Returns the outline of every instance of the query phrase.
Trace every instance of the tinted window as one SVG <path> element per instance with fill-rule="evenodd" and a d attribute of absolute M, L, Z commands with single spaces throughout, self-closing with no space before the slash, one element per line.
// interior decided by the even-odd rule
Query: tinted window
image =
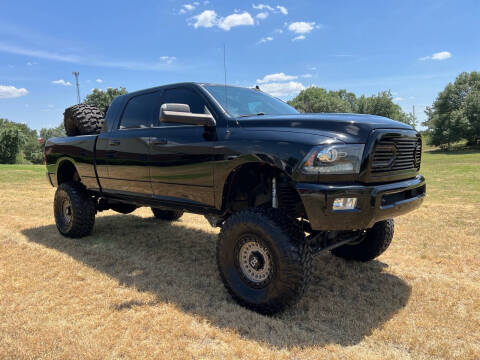
<path fill-rule="evenodd" d="M 152 126 L 155 109 L 159 107 L 158 93 L 148 93 L 150 94 L 140 95 L 132 98 L 128 103 L 125 110 L 120 123 L 120 129 L 139 128 L 144 128 Z"/>
<path fill-rule="evenodd" d="M 193 113 L 206 113 L 206 103 L 201 96 L 194 91 L 186 88 L 177 88 L 175 89 L 170 89 L 165 91 L 162 97 L 162 103 L 175 103 L 186 104 L 190 106 L 190 111 Z"/>
<path fill-rule="evenodd" d="M 297 110 L 280 100 L 258 90 L 231 86 L 209 85 L 205 85 L 204 87 L 222 106 L 228 113 L 234 117 L 245 116 L 249 116 L 258 114 L 277 115 L 283 115 L 298 114 Z"/>

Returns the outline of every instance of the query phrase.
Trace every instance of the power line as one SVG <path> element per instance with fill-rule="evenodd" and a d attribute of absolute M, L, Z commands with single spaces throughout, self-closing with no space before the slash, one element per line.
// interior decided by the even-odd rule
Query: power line
<path fill-rule="evenodd" d="M 78 77 L 79 76 L 79 72 L 72 72 L 72 73 L 75 77 L 76 81 L 77 97 L 77 103 L 80 104 L 81 100 L 80 93 Z"/>

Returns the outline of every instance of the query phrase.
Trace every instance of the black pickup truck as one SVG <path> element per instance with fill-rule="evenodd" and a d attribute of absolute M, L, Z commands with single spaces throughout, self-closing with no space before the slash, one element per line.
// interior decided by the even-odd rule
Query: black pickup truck
<path fill-rule="evenodd" d="M 151 207 L 154 216 L 165 221 L 176 221 L 185 211 L 204 215 L 212 226 L 221 227 L 217 248 L 217 262 L 221 277 L 229 293 L 242 305 L 265 314 L 278 312 L 295 303 L 305 291 L 311 276 L 312 255 L 324 251 L 349 260 L 370 261 L 385 251 L 393 237 L 393 218 L 418 208 L 425 197 L 425 180 L 419 173 L 422 148 L 421 136 L 409 126 L 383 117 L 354 114 L 302 114 L 283 102 L 256 89 L 203 83 L 180 83 L 135 92 L 115 98 L 105 115 L 95 108 L 82 103 L 67 109 L 64 116 L 68 137 L 49 139 L 45 148 L 48 181 L 57 188 L 54 201 L 54 216 L 59 232 L 68 237 L 83 237 L 92 232 L 96 212 L 108 209 L 127 214 L 142 206 Z"/>

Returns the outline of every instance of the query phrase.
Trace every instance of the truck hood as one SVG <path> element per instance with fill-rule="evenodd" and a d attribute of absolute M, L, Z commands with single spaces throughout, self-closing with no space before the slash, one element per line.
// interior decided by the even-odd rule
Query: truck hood
<path fill-rule="evenodd" d="M 393 129 L 412 130 L 411 126 L 388 118 L 374 115 L 354 114 L 324 113 L 317 113 L 315 114 L 275 115 L 264 115 L 247 117 L 238 119 L 240 126 L 246 130 L 263 131 L 285 131 L 299 133 L 304 133 L 331 137 L 346 143 L 365 143 L 372 130 L 379 129 Z"/>

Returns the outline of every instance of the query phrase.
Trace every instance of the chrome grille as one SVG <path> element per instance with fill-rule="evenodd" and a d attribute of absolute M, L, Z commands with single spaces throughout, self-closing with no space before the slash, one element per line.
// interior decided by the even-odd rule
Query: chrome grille
<path fill-rule="evenodd" d="M 371 170 L 373 174 L 392 172 L 403 170 L 420 169 L 422 144 L 419 137 L 398 136 L 384 135 L 377 144 L 374 152 Z"/>

